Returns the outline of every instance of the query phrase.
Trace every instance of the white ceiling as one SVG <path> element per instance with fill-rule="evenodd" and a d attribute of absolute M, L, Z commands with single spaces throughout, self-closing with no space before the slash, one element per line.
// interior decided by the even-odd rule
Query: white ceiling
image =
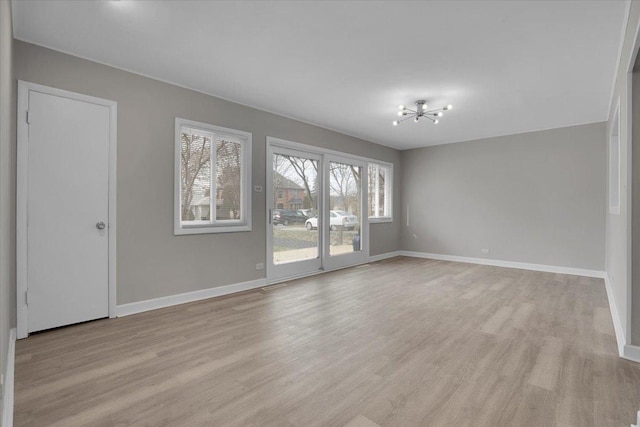
<path fill-rule="evenodd" d="M 236 2 L 140 1 L 123 0 L 117 1 L 14 1 L 14 33 L 17 38 L 208 93 L 220 97 L 394 147 L 404 149 L 606 120 L 622 33 L 626 6 L 624 1 L 550 1 L 510 2 L 503 1 L 365 2 Z M 393 126 L 399 104 L 411 105 L 416 99 L 426 99 L 431 106 L 455 105 L 436 126 L 427 121 Z"/>

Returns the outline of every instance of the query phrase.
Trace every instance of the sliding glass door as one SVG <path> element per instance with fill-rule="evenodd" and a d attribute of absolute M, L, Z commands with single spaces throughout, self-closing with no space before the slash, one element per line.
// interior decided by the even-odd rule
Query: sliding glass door
<path fill-rule="evenodd" d="M 367 262 L 366 244 L 368 235 L 367 219 L 365 206 L 367 178 L 365 163 L 351 158 L 309 150 L 297 147 L 269 143 L 267 158 L 267 279 L 272 283 L 285 279 L 305 276 L 324 269 L 333 269 Z"/>

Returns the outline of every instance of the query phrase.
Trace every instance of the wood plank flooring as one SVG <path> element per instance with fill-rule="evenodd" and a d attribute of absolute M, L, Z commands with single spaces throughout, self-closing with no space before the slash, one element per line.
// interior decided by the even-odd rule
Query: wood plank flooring
<path fill-rule="evenodd" d="M 603 280 L 591 278 L 422 259 L 398 258 L 294 281 L 276 289 L 253 291 L 116 319 L 97 321 L 38 334 L 16 343 L 15 426 L 341 426 L 360 427 L 391 426 L 630 426 L 640 408 L 640 365 L 618 358 Z"/>

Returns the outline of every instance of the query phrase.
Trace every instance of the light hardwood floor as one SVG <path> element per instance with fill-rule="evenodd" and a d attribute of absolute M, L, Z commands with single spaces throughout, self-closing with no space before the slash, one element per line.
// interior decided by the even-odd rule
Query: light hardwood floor
<path fill-rule="evenodd" d="M 399 258 L 294 281 L 272 290 L 258 290 L 116 319 L 98 321 L 38 334 L 16 343 L 15 426 L 109 426 L 134 425 L 165 426 L 484 426 L 630 426 L 640 405 L 640 365 L 618 358 L 604 285 L 601 279 L 429 260 Z"/>

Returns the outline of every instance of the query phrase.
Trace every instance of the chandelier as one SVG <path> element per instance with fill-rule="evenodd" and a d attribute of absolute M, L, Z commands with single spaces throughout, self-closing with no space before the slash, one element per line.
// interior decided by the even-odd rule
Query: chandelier
<path fill-rule="evenodd" d="M 435 124 L 439 122 L 438 118 L 443 116 L 443 111 L 451 110 L 453 105 L 448 105 L 440 108 L 429 110 L 425 100 L 419 100 L 415 102 L 416 107 L 415 111 L 400 104 L 398 115 L 399 116 L 404 118 L 394 121 L 392 125 L 396 126 L 401 123 L 412 118 L 417 122 L 422 118 L 426 118 L 430 120 Z"/>

